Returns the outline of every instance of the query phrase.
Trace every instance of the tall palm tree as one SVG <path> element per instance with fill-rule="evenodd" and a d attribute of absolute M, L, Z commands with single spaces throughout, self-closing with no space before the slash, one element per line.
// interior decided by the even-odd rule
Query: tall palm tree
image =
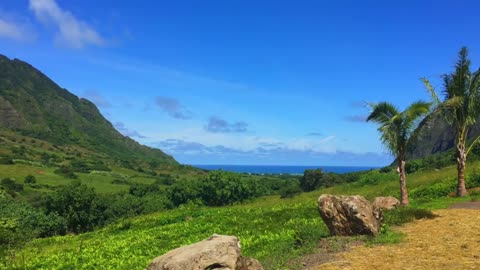
<path fill-rule="evenodd" d="M 405 173 L 406 155 L 407 147 L 410 141 L 411 136 L 420 118 L 429 112 L 430 104 L 422 101 L 417 101 L 401 112 L 393 105 L 387 102 L 383 102 L 376 104 L 371 104 L 372 110 L 371 114 L 368 116 L 367 121 L 372 121 L 377 123 L 381 126 L 378 129 L 381 135 L 382 142 L 385 146 L 395 157 L 398 165 L 397 170 L 399 174 L 400 182 L 400 201 L 402 205 L 408 205 L 409 203 L 406 181 L 406 171 Z"/>
<path fill-rule="evenodd" d="M 464 196 L 468 194 L 465 185 L 465 173 L 467 156 L 473 145 L 479 140 L 476 138 L 467 150 L 467 136 L 470 128 L 475 124 L 477 119 L 480 115 L 480 69 L 472 73 L 470 70 L 470 61 L 468 58 L 468 50 L 464 46 L 459 53 L 459 58 L 455 66 L 455 71 L 449 74 L 443 75 L 444 97 L 444 102 L 440 100 L 435 90 L 426 77 L 422 79 L 426 87 L 429 91 L 435 104 L 436 110 L 440 111 L 448 123 L 454 127 L 455 133 L 455 137 L 458 179 L 457 188 L 457 196 Z"/>

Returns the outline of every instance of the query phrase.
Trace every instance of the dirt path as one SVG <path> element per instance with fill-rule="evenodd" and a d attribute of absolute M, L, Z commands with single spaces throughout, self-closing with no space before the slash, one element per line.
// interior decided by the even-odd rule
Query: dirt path
<path fill-rule="evenodd" d="M 427 220 L 419 220 L 396 229 L 406 234 L 405 240 L 401 244 L 368 247 L 364 246 L 357 246 L 346 252 L 339 253 L 333 261 L 309 269 L 312 270 L 353 269 L 451 269 L 480 269 L 480 209 L 480 204 L 468 203 L 464 205 L 456 205 L 449 209 L 433 211 L 440 217 Z"/>

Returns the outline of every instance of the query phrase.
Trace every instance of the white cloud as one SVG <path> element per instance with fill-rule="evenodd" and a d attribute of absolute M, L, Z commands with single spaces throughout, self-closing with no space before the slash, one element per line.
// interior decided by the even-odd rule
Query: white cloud
<path fill-rule="evenodd" d="M 36 17 L 45 24 L 52 23 L 57 27 L 58 27 L 57 40 L 60 44 L 65 45 L 69 47 L 78 49 L 90 45 L 102 46 L 106 44 L 105 39 L 100 36 L 93 28 L 86 23 L 76 18 L 73 14 L 68 11 L 61 9 L 54 0 L 30 0 L 30 9 L 34 12 Z"/>
<path fill-rule="evenodd" d="M 151 145 L 159 148 L 174 156 L 177 160 L 191 164 L 227 164 L 221 162 L 229 162 L 229 164 L 246 164 L 259 165 L 263 164 L 288 165 L 311 165 L 356 166 L 360 165 L 365 166 L 372 166 L 387 165 L 392 158 L 391 156 L 381 153 L 374 153 L 370 152 L 364 153 L 357 153 L 346 151 L 324 152 L 313 149 L 292 149 L 280 143 L 276 144 L 272 144 L 267 147 L 262 146 L 249 150 L 243 150 L 221 145 L 205 145 L 201 143 L 186 140 L 174 139 L 168 139 L 152 143 Z"/>
<path fill-rule="evenodd" d="M 33 38 L 32 33 L 28 30 L 26 26 L 19 23 L 2 18 L 0 18 L 0 38 L 11 39 L 9 40 L 20 41 L 27 41 Z"/>
<path fill-rule="evenodd" d="M 151 133 L 145 135 L 150 139 L 143 142 L 148 144 L 173 138 L 186 141 L 198 143 L 210 147 L 221 145 L 228 148 L 240 151 L 253 151 L 259 148 L 274 148 L 279 147 L 291 150 L 306 151 L 304 150 L 326 153 L 333 153 L 337 151 L 336 139 L 335 136 L 326 136 L 323 138 L 305 138 L 301 137 L 285 138 L 279 138 L 262 136 L 246 135 L 242 133 L 212 133 L 200 128 L 190 128 L 172 132 L 163 131 L 160 133 Z"/>

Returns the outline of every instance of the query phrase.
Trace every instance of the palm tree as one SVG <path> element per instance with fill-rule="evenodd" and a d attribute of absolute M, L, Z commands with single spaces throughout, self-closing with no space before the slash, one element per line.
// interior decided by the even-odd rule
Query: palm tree
<path fill-rule="evenodd" d="M 477 137 L 467 150 L 467 138 L 469 130 L 475 124 L 477 119 L 480 115 L 480 69 L 472 73 L 470 70 L 470 61 L 468 58 L 468 50 L 464 46 L 459 53 L 459 59 L 456 64 L 454 72 L 442 76 L 444 89 L 444 102 L 440 101 L 435 90 L 427 78 L 422 79 L 426 87 L 429 91 L 436 106 L 435 110 L 439 110 L 442 114 L 447 122 L 454 127 L 455 135 L 458 180 L 457 187 L 457 196 L 464 196 L 468 194 L 465 186 L 465 173 L 467 156 L 473 145 L 478 141 Z"/>
<path fill-rule="evenodd" d="M 393 105 L 387 102 L 383 102 L 376 104 L 371 104 L 372 110 L 371 114 L 368 116 L 367 121 L 372 121 L 377 123 L 381 126 L 378 129 L 381 135 L 382 142 L 385 146 L 395 157 L 398 165 L 397 170 L 399 174 L 400 182 L 400 201 L 402 205 L 409 205 L 408 193 L 406 183 L 406 171 L 405 173 L 406 155 L 407 147 L 410 141 L 411 135 L 417 125 L 419 118 L 425 115 L 429 112 L 430 104 L 422 101 L 417 101 L 401 112 Z"/>

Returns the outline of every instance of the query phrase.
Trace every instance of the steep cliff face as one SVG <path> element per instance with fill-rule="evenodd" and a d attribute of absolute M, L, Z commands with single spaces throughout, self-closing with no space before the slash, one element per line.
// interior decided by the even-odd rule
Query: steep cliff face
<path fill-rule="evenodd" d="M 142 145 L 118 132 L 109 121 L 104 118 L 94 104 L 86 99 L 80 98 L 62 88 L 38 70 L 27 63 L 16 59 L 12 60 L 0 54 L 0 128 L 11 130 L 30 137 L 41 139 L 60 145 L 67 145 L 72 144 L 81 146 L 92 150 L 123 159 L 154 159 L 163 163 L 172 165 L 177 163 L 172 157 L 157 149 L 153 149 Z"/>
<path fill-rule="evenodd" d="M 415 138 L 409 150 L 409 155 L 411 159 L 416 159 L 425 157 L 429 155 L 450 150 L 455 147 L 454 128 L 446 122 L 444 118 L 438 113 L 434 113 L 426 118 L 420 125 Z M 471 127 L 468 136 L 470 140 L 480 135 L 480 125 L 478 124 L 473 127 Z"/>

